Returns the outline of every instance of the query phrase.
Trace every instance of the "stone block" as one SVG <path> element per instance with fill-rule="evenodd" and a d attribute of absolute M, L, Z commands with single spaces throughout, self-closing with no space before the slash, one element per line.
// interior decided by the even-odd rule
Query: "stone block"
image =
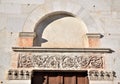
<path fill-rule="evenodd" d="M 0 13 L 9 13 L 7 14 L 12 13 L 17 14 L 21 13 L 21 5 L 17 4 L 0 4 Z"/>
<path fill-rule="evenodd" d="M 104 36 L 98 33 L 87 33 L 88 38 L 89 42 L 89 47 L 91 48 L 95 48 L 100 47 L 100 38 L 102 38 Z"/>
<path fill-rule="evenodd" d="M 113 10 L 120 11 L 120 3 L 119 5 L 120 1 L 120 0 L 112 0 L 112 6 Z"/>
<path fill-rule="evenodd" d="M 89 38 L 89 47 L 93 48 L 100 47 L 100 42 L 98 38 Z"/>
<path fill-rule="evenodd" d="M 6 27 L 9 32 L 21 32 L 22 30 L 23 24 L 24 26 L 25 17 L 23 16 L 19 17 L 21 16 L 15 17 L 17 16 L 11 16 L 7 18 Z"/>
<path fill-rule="evenodd" d="M 33 45 L 33 38 L 19 38 L 19 43 L 17 44 L 21 47 L 28 47 Z"/>
<path fill-rule="evenodd" d="M 44 0 L 1 0 L 1 3 L 8 3 L 21 4 L 40 4 L 44 3 Z"/>
<path fill-rule="evenodd" d="M 18 45 L 21 47 L 32 47 L 33 45 L 33 40 L 35 36 L 35 33 L 33 32 L 21 32 L 19 35 L 19 40 Z"/>

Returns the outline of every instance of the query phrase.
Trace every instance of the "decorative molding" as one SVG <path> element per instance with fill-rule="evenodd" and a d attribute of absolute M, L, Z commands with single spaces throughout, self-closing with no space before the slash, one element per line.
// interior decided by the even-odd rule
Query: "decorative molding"
<path fill-rule="evenodd" d="M 29 80 L 31 77 L 31 71 L 26 70 L 22 70 L 10 69 L 8 72 L 8 80 Z"/>
<path fill-rule="evenodd" d="M 110 81 L 114 80 L 114 79 L 116 76 L 116 72 L 112 71 L 102 71 L 94 70 L 90 70 L 89 72 L 89 76 L 90 80 L 105 80 Z"/>
<path fill-rule="evenodd" d="M 34 32 L 20 32 L 19 35 L 19 37 L 36 37 L 36 33 Z"/>
<path fill-rule="evenodd" d="M 106 71 L 100 70 L 102 71 L 98 70 L 90 70 L 88 73 L 88 77 L 89 77 L 91 81 L 113 81 L 114 79 L 115 77 L 116 79 L 116 72 L 112 71 Z M 24 70 L 14 69 L 10 69 L 8 72 L 8 73 L 7 77 L 8 75 L 7 79 L 10 80 L 30 80 L 32 75 L 32 71 Z M 65 71 L 63 72 L 68 72 L 68 71 L 66 71 L 62 70 L 62 72 Z M 54 70 L 49 70 L 51 71 L 47 70 L 48 71 L 50 72 Z M 37 71 L 43 72 L 43 70 L 42 71 L 40 70 Z M 71 70 L 70 69 L 69 72 L 73 72 Z M 45 73 L 47 71 L 45 70 L 44 70 Z M 57 72 L 56 71 L 56 70 L 53 71 Z M 80 73 L 82 71 L 81 69 Z M 59 71 L 61 72 L 61 70 Z"/>
<path fill-rule="evenodd" d="M 30 55 L 26 54 L 23 53 L 19 54 L 18 64 L 18 68 L 32 68 L 47 69 L 65 70 L 74 70 L 87 69 L 92 68 L 103 69 L 104 63 L 104 61 L 103 56 L 95 55 L 91 55 L 85 56 L 87 55 L 78 55 L 80 54 L 76 55 L 71 54 L 65 55 L 67 54 L 41 54 L 43 53 L 39 54 L 28 54 Z"/>
<path fill-rule="evenodd" d="M 86 36 L 87 34 L 88 38 L 103 38 L 104 36 L 102 34 L 98 33 L 87 33 Z"/>
<path fill-rule="evenodd" d="M 13 51 L 18 52 L 65 52 L 63 53 L 67 52 L 72 53 L 70 52 L 74 53 L 72 52 L 86 53 L 91 53 L 89 52 L 94 53 L 110 53 L 115 52 L 109 48 L 48 48 L 34 47 L 12 47 Z"/>

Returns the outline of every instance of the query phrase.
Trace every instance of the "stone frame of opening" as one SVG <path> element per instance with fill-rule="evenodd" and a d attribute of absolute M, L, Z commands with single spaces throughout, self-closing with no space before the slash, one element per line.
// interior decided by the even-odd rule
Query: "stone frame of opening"
<path fill-rule="evenodd" d="M 35 25 L 33 32 L 20 32 L 19 36 L 19 40 L 18 44 L 20 47 L 24 47 L 39 46 L 40 47 L 42 42 L 46 41 L 40 37 L 42 37 L 42 34 L 46 26 L 50 24 L 52 22 L 58 19 L 66 17 L 71 17 L 78 18 L 85 27 L 84 31 L 87 33 L 87 29 L 85 24 L 84 23 L 81 19 L 77 17 L 73 14 L 69 12 L 65 11 L 54 11 L 56 12 L 49 13 L 43 16 Z M 39 26 L 41 27 L 38 27 Z"/>
<path fill-rule="evenodd" d="M 43 32 L 46 27 L 47 26 L 54 21 L 65 17 L 74 17 L 76 16 L 71 13 L 64 11 L 57 11 L 55 12 L 49 13 L 43 16 L 36 24 L 34 31 L 36 34 L 36 36 L 33 40 L 33 46 L 42 46 L 40 45 L 46 41 L 46 40 L 42 38 L 42 36 Z"/>
<path fill-rule="evenodd" d="M 82 77 L 83 80 L 83 76 L 85 78 L 85 82 L 83 83 L 88 84 L 89 84 L 88 71 L 89 70 L 81 70 L 77 71 L 71 70 L 53 70 L 55 71 L 51 70 L 33 70 L 31 76 L 31 84 L 35 84 L 33 83 L 36 82 L 36 81 L 41 83 L 42 84 L 43 82 L 48 83 L 50 77 L 52 77 L 52 76 L 56 78 L 59 77 L 60 81 L 58 81 L 63 83 L 65 81 L 64 77 L 70 77 L 74 76 L 74 78 L 76 82 L 76 84 L 77 84 L 78 78 L 78 77 Z M 39 77 L 39 81 L 37 80 Z"/>

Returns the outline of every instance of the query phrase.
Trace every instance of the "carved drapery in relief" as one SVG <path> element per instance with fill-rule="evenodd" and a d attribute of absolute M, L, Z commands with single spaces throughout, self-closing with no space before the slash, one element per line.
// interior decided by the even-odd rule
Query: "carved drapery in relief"
<path fill-rule="evenodd" d="M 77 54 L 78 55 L 74 54 L 28 54 L 20 53 L 19 55 L 18 64 L 18 68 L 37 68 L 52 69 L 65 69 L 65 70 L 69 69 L 67 70 L 72 69 L 74 70 L 79 69 L 94 68 L 103 68 L 104 64 L 104 60 L 102 55 L 86 55 L 82 54 L 84 55 L 79 54 L 81 55 Z"/>

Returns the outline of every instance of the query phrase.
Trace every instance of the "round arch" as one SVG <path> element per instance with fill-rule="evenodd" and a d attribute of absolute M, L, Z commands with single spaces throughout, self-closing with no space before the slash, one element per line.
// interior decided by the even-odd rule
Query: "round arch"
<path fill-rule="evenodd" d="M 77 1 L 70 0 L 66 3 L 62 2 L 64 1 L 59 0 L 57 1 L 54 2 L 54 1 L 51 2 L 50 0 L 49 5 L 47 4 L 40 5 L 34 9 L 26 19 L 26 21 L 24 23 L 22 30 L 22 32 L 33 32 L 35 27 L 36 27 L 37 23 L 39 23 L 40 20 L 41 22 L 41 18 L 42 20 L 44 16 L 49 14 L 52 13 L 58 13 L 56 12 L 61 11 L 62 13 L 64 12 L 69 15 L 74 15 L 75 17 L 80 19 L 81 21 L 81 17 L 83 21 L 88 27 L 87 28 L 89 29 L 88 26 L 89 27 L 91 28 L 93 28 L 90 26 L 94 26 L 95 22 L 91 22 L 94 24 L 89 23 L 91 24 L 88 23 L 88 19 L 92 19 L 93 18 L 89 16 L 91 15 L 82 7 L 80 5 Z M 84 15 L 88 15 L 89 17 L 84 16 Z M 57 2 L 57 6 L 56 4 Z"/>
<path fill-rule="evenodd" d="M 35 40 L 37 40 L 37 39 L 34 39 L 34 43 L 33 44 L 34 44 L 34 46 L 40 46 L 41 44 L 38 45 L 39 42 L 43 43 L 42 42 L 46 42 L 46 40 L 45 39 L 39 39 L 39 38 L 42 38 L 42 33 L 43 33 L 43 31 L 44 31 L 45 27 L 47 27 L 47 25 L 56 20 L 60 19 L 60 18 L 65 18 L 65 17 L 73 17 L 79 19 L 81 21 L 81 23 L 83 23 L 86 26 L 85 24 L 86 22 L 85 21 L 84 22 L 80 19 L 80 9 L 83 8 L 79 6 L 79 4 L 77 3 L 68 2 L 69 4 L 72 4 L 72 7 L 74 7 L 74 10 L 70 8 L 68 8 L 68 6 L 67 5 L 64 5 L 64 6 L 60 6 L 60 8 L 59 9 L 56 8 L 55 9 L 53 7 L 51 8 L 51 6 L 52 4 L 51 3 L 49 7 L 46 4 L 38 6 L 34 11 L 32 11 L 32 13 L 27 18 L 24 24 L 22 32 L 39 32 L 39 38 L 38 39 L 39 39 L 39 41 L 35 41 Z M 87 27 L 85 27 L 86 34 L 88 32 Z M 40 35 L 40 32 L 41 32 L 41 35 Z M 48 20 L 48 18 L 50 19 Z M 41 28 L 40 26 L 42 26 Z M 84 17 L 81 17 L 84 18 Z M 38 26 L 39 26 L 39 29 Z M 41 24 L 43 24 L 41 25 Z M 61 3 L 61 2 L 60 2 Z M 63 3 L 63 2 L 62 3 Z M 86 17 L 85 17 L 86 18 Z M 45 22 L 46 22 L 46 23 Z M 85 23 L 84 23 L 85 22 Z M 45 23 L 45 24 L 44 23 Z M 39 31 L 40 30 L 40 31 Z"/>
<path fill-rule="evenodd" d="M 48 25 L 54 21 L 55 21 L 62 18 L 69 17 L 74 17 L 76 16 L 71 13 L 64 11 L 54 11 L 56 12 L 49 13 L 45 15 L 37 22 L 35 26 L 34 31 L 36 34 L 36 38 L 34 39 L 33 46 L 41 46 L 41 44 L 47 41 L 48 40 L 46 40 L 43 38 L 42 37 L 43 32 Z"/>
<path fill-rule="evenodd" d="M 73 38 L 76 38 L 75 41 L 77 41 L 76 39 L 78 39 L 81 40 L 80 38 L 76 38 L 76 37 L 78 37 L 84 34 L 85 35 L 87 33 L 87 28 L 86 25 L 83 23 L 83 21 L 80 20 L 80 19 L 75 16 L 74 14 L 65 11 L 57 11 L 44 15 L 36 24 L 34 29 L 34 31 L 36 33 L 36 38 L 34 39 L 34 41 L 33 41 L 33 46 L 41 46 L 41 44 L 42 44 L 48 41 L 48 40 L 45 39 L 43 38 L 41 38 L 45 36 L 47 39 L 49 39 L 49 41 L 52 41 L 53 43 L 51 43 L 49 42 L 50 44 L 47 44 L 47 46 L 50 45 L 54 46 L 54 43 L 55 43 L 57 46 L 54 47 L 62 47 L 62 46 L 58 46 L 58 45 L 61 45 L 62 44 L 63 46 L 66 43 L 61 40 L 58 39 L 57 40 L 59 40 L 59 41 L 61 44 L 58 44 L 58 42 L 53 42 L 53 39 L 51 40 L 51 39 L 49 39 L 49 38 L 51 38 L 52 36 L 53 35 L 53 37 L 57 35 L 53 35 L 54 32 L 51 32 L 52 29 L 54 29 L 54 31 L 60 33 L 60 31 L 64 31 L 65 33 L 64 29 L 66 25 L 71 25 L 71 26 L 69 26 L 68 30 L 69 30 L 69 32 L 66 32 L 66 33 L 69 33 L 69 36 L 73 37 Z M 50 35 L 47 34 L 47 35 L 45 35 L 45 33 L 43 34 L 43 31 L 45 31 L 45 29 L 50 27 L 46 27 L 49 26 L 50 24 L 54 23 L 55 25 L 57 24 L 55 23 L 57 21 L 59 22 L 59 19 L 61 22 L 64 22 L 64 24 L 66 24 L 66 25 L 64 25 L 64 26 L 63 25 L 59 25 L 59 26 L 63 26 L 63 27 L 59 28 L 64 30 L 60 30 L 60 31 L 58 31 L 59 29 L 57 30 L 55 29 L 54 28 L 57 28 L 58 26 L 53 26 L 53 25 L 52 26 L 53 26 L 53 28 L 51 28 L 51 30 L 49 31 L 49 29 L 47 30 L 47 32 L 52 33 Z M 76 45 L 76 47 L 78 46 L 78 47 L 80 47 L 80 45 L 83 45 L 83 44 L 88 45 L 87 41 L 88 42 L 88 40 L 86 39 L 86 43 L 85 43 L 85 39 L 84 40 L 82 39 L 84 42 L 81 41 L 81 44 L 80 43 L 78 43 L 78 45 Z M 78 33 L 79 30 L 79 33 L 78 36 L 74 37 L 74 35 L 73 34 L 69 33 L 70 32 L 70 28 L 71 28 L 71 32 L 76 31 Z M 77 28 L 74 28 L 74 30 L 72 29 L 72 26 L 73 24 L 76 24 L 76 25 L 73 26 Z M 60 37 L 60 36 L 62 36 L 63 32 L 61 32 L 61 35 L 58 35 L 59 36 L 59 38 L 62 38 L 62 37 Z M 69 45 L 73 45 L 73 43 L 70 44 Z M 69 47 L 69 46 L 64 46 L 64 47 Z M 64 33 L 67 36 L 67 34 Z M 51 36 L 48 38 L 48 36 Z M 71 23 L 71 22 L 73 22 L 73 23 Z M 80 27 L 78 28 L 78 26 Z M 65 36 L 63 36 L 64 38 Z M 43 46 L 46 47 L 46 46 Z M 72 17 L 70 18 L 70 17 Z M 69 20 L 67 21 L 67 20 Z M 70 22 L 70 21 L 72 21 Z M 79 24 L 81 24 L 79 25 Z M 71 41 L 71 42 L 73 42 Z M 63 20 L 64 19 L 64 20 Z M 66 21 L 65 21 L 66 20 Z M 63 24 L 63 23 L 62 23 Z M 70 23 L 70 24 L 69 23 Z M 76 23 L 77 23 L 77 24 Z M 72 24 L 72 25 L 71 25 Z M 77 26 L 77 27 L 76 26 Z M 67 28 L 66 28 L 67 29 Z M 78 29 L 77 29 L 78 28 Z M 76 29 L 76 30 L 75 30 Z M 44 36 L 43 36 L 44 35 Z M 47 36 L 47 37 L 46 36 Z M 70 38 L 70 37 L 69 37 Z M 65 40 L 65 39 L 64 39 Z M 70 40 L 70 39 L 69 39 Z M 79 41 L 78 41 L 79 42 Z M 70 42 L 69 43 L 70 43 Z M 74 42 L 75 43 L 75 42 Z M 77 43 L 77 42 L 76 42 Z M 73 47 L 73 46 L 72 46 Z M 83 46 L 82 47 L 83 47 Z"/>

